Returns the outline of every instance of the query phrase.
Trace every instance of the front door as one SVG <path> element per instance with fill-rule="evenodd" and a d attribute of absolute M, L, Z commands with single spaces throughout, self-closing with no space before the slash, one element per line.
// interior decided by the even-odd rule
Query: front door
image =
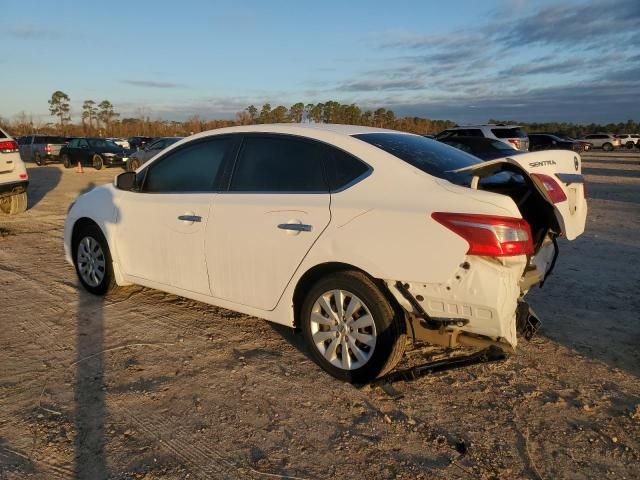
<path fill-rule="evenodd" d="M 218 298 L 264 310 L 275 308 L 289 281 L 308 252 L 330 221 L 330 197 L 325 179 L 319 145 L 314 142 L 284 135 L 251 134 L 244 137 L 229 185 L 229 191 L 219 194 L 214 201 L 207 230 L 206 256 L 213 295 Z"/>
<path fill-rule="evenodd" d="M 206 295 L 211 295 L 205 253 L 205 235 L 210 216 L 212 203 L 216 195 L 216 183 L 229 141 L 223 137 L 215 137 L 187 144 L 154 161 L 138 174 L 141 183 L 140 191 L 122 192 L 117 205 L 118 231 L 117 249 L 123 271 L 129 275 L 188 291 Z"/>

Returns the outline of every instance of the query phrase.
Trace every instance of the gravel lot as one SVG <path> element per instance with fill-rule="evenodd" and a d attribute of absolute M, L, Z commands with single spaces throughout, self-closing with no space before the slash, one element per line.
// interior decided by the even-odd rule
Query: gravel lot
<path fill-rule="evenodd" d="M 73 270 L 62 258 L 62 227 L 67 206 L 83 188 L 112 180 L 116 170 L 75 172 L 54 164 L 31 168 L 30 209 L 25 215 L 0 220 L 0 478 L 119 478 L 251 478 L 412 478 L 473 479 L 640 478 L 640 157 L 627 154 L 614 156 L 595 153 L 584 158 L 591 202 L 587 232 L 575 242 L 563 241 L 555 274 L 529 297 L 544 323 L 541 333 L 507 360 L 446 371 L 384 388 L 377 386 L 356 387 L 335 381 L 308 360 L 299 335 L 261 320 L 137 286 L 120 290 L 103 300 L 81 291 Z M 414 348 L 400 368 L 442 355 L 442 350 Z"/>

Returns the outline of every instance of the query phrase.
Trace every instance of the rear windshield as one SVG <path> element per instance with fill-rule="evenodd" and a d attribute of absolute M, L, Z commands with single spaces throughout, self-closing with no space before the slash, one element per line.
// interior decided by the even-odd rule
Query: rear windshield
<path fill-rule="evenodd" d="M 0 131 L 0 138 L 7 138 L 8 136 L 1 128 Z"/>
<path fill-rule="evenodd" d="M 89 144 L 92 148 L 105 148 L 109 147 L 111 148 L 115 147 L 116 148 L 121 148 L 111 140 L 101 139 L 87 139 L 87 140 Z"/>
<path fill-rule="evenodd" d="M 519 127 L 513 128 L 492 128 L 491 130 L 494 135 L 498 138 L 527 138 L 527 134 L 523 129 Z"/>
<path fill-rule="evenodd" d="M 45 136 L 41 137 L 36 137 L 36 139 L 35 143 L 40 144 L 62 144 L 66 143 L 66 141 L 65 137 L 53 136 Z"/>
<path fill-rule="evenodd" d="M 354 137 L 375 146 L 423 171 L 436 177 L 446 179 L 454 183 L 467 184 L 469 174 L 456 174 L 451 171 L 479 163 L 482 163 L 480 159 L 455 148 L 432 139 L 416 135 L 393 133 L 371 133 L 354 135 Z"/>

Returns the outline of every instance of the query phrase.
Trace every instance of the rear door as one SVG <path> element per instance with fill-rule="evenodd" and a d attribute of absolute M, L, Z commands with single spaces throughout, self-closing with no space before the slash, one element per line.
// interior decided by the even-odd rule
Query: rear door
<path fill-rule="evenodd" d="M 215 199 L 212 211 L 212 218 L 207 227 L 206 258 L 213 295 L 218 298 L 264 310 L 272 310 L 277 304 L 289 281 L 312 246 L 330 221 L 330 196 L 326 182 L 320 143 L 286 135 L 248 134 L 243 137 L 235 163 L 227 192 L 221 193 Z"/>
<path fill-rule="evenodd" d="M 493 175 L 500 170 L 501 165 L 512 165 L 528 176 L 547 202 L 553 206 L 555 215 L 562 232 L 571 241 L 584 232 L 587 213 L 587 205 L 585 194 L 584 178 L 581 172 L 581 159 L 578 154 L 570 151 L 556 150 L 550 150 L 523 154 L 511 157 L 484 162 L 457 170 L 457 172 L 470 171 L 479 177 Z"/>

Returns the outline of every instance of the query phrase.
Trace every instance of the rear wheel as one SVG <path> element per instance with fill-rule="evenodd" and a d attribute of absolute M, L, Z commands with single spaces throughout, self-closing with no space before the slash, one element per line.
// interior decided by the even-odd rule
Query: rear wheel
<path fill-rule="evenodd" d="M 41 156 L 39 153 L 35 153 L 34 157 L 34 161 L 38 166 L 42 166 L 44 163 L 42 160 Z"/>
<path fill-rule="evenodd" d="M 603 144 L 603 147 L 602 145 L 603 150 L 608 152 L 609 151 L 613 150 L 613 146 L 612 144 L 607 142 L 608 143 Z"/>
<path fill-rule="evenodd" d="M 300 325 L 312 358 L 326 371 L 340 380 L 356 383 L 366 383 L 384 375 L 394 368 L 402 357 L 406 344 L 406 337 L 403 317 L 397 313 L 384 295 L 371 279 L 362 273 L 355 271 L 346 271 L 328 275 L 317 282 L 309 291 L 302 305 L 300 316 Z"/>
<path fill-rule="evenodd" d="M 93 167 L 97 170 L 99 170 L 103 168 L 104 164 L 103 160 L 101 156 L 97 154 L 96 153 L 93 157 L 92 161 L 93 163 Z"/>
<path fill-rule="evenodd" d="M 69 168 L 71 168 L 71 160 L 68 154 L 63 154 L 61 157 L 62 162 L 64 167 L 68 169 Z"/>
<path fill-rule="evenodd" d="M 73 252 L 73 257 L 74 263 L 79 280 L 85 289 L 91 293 L 98 295 L 103 295 L 107 292 L 115 287 L 115 279 L 112 266 L 112 262 L 107 242 L 99 227 L 93 224 L 82 226 L 77 234 L 74 235 Z"/>
<path fill-rule="evenodd" d="M 0 198 L 0 211 L 6 214 L 13 215 L 24 212 L 27 208 L 27 195 L 26 191 L 21 193 L 6 197 Z"/>

